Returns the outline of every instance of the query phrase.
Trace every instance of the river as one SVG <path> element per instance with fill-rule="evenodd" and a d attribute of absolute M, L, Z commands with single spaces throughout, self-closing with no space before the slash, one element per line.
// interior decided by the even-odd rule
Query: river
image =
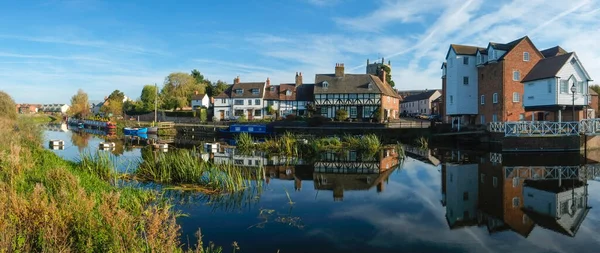
<path fill-rule="evenodd" d="M 214 154 L 215 162 L 226 161 L 249 167 L 264 165 L 267 179 L 262 189 L 240 195 L 209 199 L 201 194 L 171 194 L 175 199 L 176 209 L 188 215 L 177 219 L 182 228 L 182 243 L 195 241 L 194 233 L 201 227 L 205 242 L 212 241 L 228 250 L 235 240 L 243 252 L 393 252 L 595 252 L 600 245 L 597 233 L 600 229 L 600 209 L 591 207 L 600 207 L 600 183 L 591 177 L 588 181 L 579 179 L 584 163 L 590 171 L 595 162 L 586 160 L 578 154 L 514 154 L 446 149 L 420 150 L 407 148 L 408 158 L 401 162 L 394 150 L 382 150 L 378 156 L 364 159 L 354 151 L 346 151 L 339 154 L 327 152 L 314 159 L 256 156 L 240 156 L 232 149 L 221 150 Z M 46 139 L 63 139 L 66 144 L 63 150 L 52 150 L 65 159 L 76 160 L 81 152 L 98 150 L 98 143 L 106 141 L 99 136 L 75 133 L 68 129 L 45 130 Z M 126 148 L 120 142 L 112 153 L 120 171 L 132 171 L 143 154 L 139 148 Z M 563 174 L 553 174 L 553 169 L 561 169 Z M 575 173 L 576 179 L 568 173 Z"/>

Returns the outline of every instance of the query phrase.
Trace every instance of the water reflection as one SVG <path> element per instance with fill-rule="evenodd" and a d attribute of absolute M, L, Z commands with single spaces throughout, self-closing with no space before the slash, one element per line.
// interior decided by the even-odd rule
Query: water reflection
<path fill-rule="evenodd" d="M 574 238 L 590 210 L 588 199 L 588 179 L 593 179 L 597 176 L 596 171 L 599 167 L 595 164 L 579 165 L 581 161 L 579 154 L 539 154 L 526 156 L 522 155 L 493 153 L 479 156 L 458 151 L 442 152 L 442 204 L 446 210 L 446 218 L 450 229 L 472 226 L 485 226 L 490 234 L 510 230 L 526 238 L 532 233 L 536 226 Z"/>

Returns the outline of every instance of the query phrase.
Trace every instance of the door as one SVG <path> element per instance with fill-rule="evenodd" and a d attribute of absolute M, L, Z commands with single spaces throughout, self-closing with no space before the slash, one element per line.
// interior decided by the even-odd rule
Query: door
<path fill-rule="evenodd" d="M 538 112 L 537 115 L 537 117 L 536 117 L 538 121 L 545 121 L 545 117 L 544 119 L 545 113 L 543 112 Z"/>
<path fill-rule="evenodd" d="M 253 118 L 253 110 L 248 110 L 247 118 L 248 120 L 252 120 Z"/>
<path fill-rule="evenodd" d="M 224 110 L 220 110 L 220 118 L 221 120 L 225 119 L 225 114 Z"/>

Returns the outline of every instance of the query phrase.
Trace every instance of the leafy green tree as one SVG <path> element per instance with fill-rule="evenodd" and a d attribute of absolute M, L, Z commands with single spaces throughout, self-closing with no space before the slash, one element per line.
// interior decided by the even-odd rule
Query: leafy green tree
<path fill-rule="evenodd" d="M 387 65 L 381 65 L 382 67 L 386 72 L 386 80 L 388 84 L 392 87 L 396 86 L 395 85 L 394 81 L 392 79 L 391 72 L 391 68 Z"/>
<path fill-rule="evenodd" d="M 90 114 L 90 106 L 87 93 L 86 93 L 81 89 L 79 89 L 77 93 L 71 99 L 71 106 L 68 111 L 68 115 L 78 118 L 82 118 L 85 117 Z"/>
<path fill-rule="evenodd" d="M 207 86 L 206 89 L 207 94 L 209 97 L 213 97 L 216 96 L 220 94 L 228 88 L 229 86 L 228 84 L 220 80 L 217 81 L 217 82 Z"/>
<path fill-rule="evenodd" d="M 138 106 L 139 110 L 144 112 L 153 111 L 154 109 L 155 104 L 155 100 L 157 96 L 157 87 L 154 85 L 145 85 L 142 90 L 140 97 L 140 103 Z"/>
<path fill-rule="evenodd" d="M 17 118 L 16 105 L 14 101 L 11 96 L 6 93 L 2 91 L 0 91 L 0 118 L 16 119 Z"/>
<path fill-rule="evenodd" d="M 163 102 L 163 108 L 168 109 L 173 109 L 182 108 L 190 105 L 191 101 L 191 97 L 194 93 L 194 91 L 198 91 L 198 93 L 205 93 L 205 84 L 198 84 L 195 78 L 185 73 L 179 72 L 171 73 L 165 80 L 161 93 L 161 99 Z"/>
<path fill-rule="evenodd" d="M 194 69 L 195 70 L 192 70 L 190 75 L 196 80 L 196 83 L 201 84 L 207 84 L 211 82 L 204 78 L 204 77 L 198 70 Z"/>

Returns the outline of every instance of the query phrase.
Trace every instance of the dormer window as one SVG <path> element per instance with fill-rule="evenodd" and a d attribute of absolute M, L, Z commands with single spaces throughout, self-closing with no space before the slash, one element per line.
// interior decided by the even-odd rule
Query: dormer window
<path fill-rule="evenodd" d="M 570 62 L 573 66 L 574 65 L 576 64 L 576 59 L 574 58 L 572 58 Z"/>
<path fill-rule="evenodd" d="M 273 86 L 271 86 L 270 89 L 271 92 L 274 92 L 275 91 L 275 87 Z"/>
<path fill-rule="evenodd" d="M 491 47 L 488 53 L 488 57 L 490 61 L 493 60 L 497 59 L 496 58 L 496 56 L 495 49 L 494 51 Z"/>
<path fill-rule="evenodd" d="M 252 94 L 257 95 L 259 94 L 259 90 L 257 89 L 252 89 Z"/>
<path fill-rule="evenodd" d="M 327 81 L 325 81 L 322 83 L 322 87 L 326 89 L 327 89 L 329 85 Z"/>
<path fill-rule="evenodd" d="M 241 89 L 236 89 L 235 93 L 236 91 L 236 94 L 240 95 L 243 94 L 243 90 Z"/>
<path fill-rule="evenodd" d="M 371 90 L 373 89 L 373 84 L 371 81 L 368 85 L 368 89 Z"/>
<path fill-rule="evenodd" d="M 290 90 L 286 90 L 286 96 L 291 96 L 292 95 L 292 91 Z"/>

